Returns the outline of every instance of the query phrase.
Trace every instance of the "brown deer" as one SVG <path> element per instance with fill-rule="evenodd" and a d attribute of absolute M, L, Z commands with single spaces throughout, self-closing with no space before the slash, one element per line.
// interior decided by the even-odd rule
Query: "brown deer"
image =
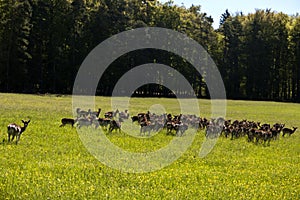
<path fill-rule="evenodd" d="M 10 137 L 12 136 L 11 142 L 12 141 L 13 141 L 16 136 L 16 143 L 17 145 L 20 139 L 21 134 L 25 131 L 30 121 L 31 120 L 26 121 L 22 120 L 22 121 L 24 125 L 23 127 L 20 126 L 14 123 L 8 125 L 8 142 L 10 142 Z"/>
<path fill-rule="evenodd" d="M 101 112 L 101 108 L 98 108 L 98 111 L 93 111 L 95 112 L 90 111 L 90 115 L 94 116 L 98 118 Z"/>
<path fill-rule="evenodd" d="M 293 127 L 293 130 L 289 128 L 284 128 L 282 129 L 283 135 L 282 135 L 284 138 L 285 134 L 288 134 L 290 136 L 291 135 L 296 131 L 297 127 Z"/>

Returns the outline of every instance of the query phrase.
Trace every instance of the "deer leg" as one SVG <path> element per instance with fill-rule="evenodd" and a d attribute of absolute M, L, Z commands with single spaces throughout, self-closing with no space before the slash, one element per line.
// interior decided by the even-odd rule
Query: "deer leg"
<path fill-rule="evenodd" d="M 110 127 L 109 130 L 109 134 L 110 132 L 111 134 L 114 129 L 114 127 Z"/>
<path fill-rule="evenodd" d="M 179 136 L 180 132 L 179 134 L 179 130 L 180 129 L 176 130 L 176 136 L 179 137 L 180 135 Z"/>
<path fill-rule="evenodd" d="M 20 138 L 20 135 L 17 135 L 16 140 L 16 145 L 17 145 Z"/>
<path fill-rule="evenodd" d="M 248 142 L 251 142 L 252 140 L 252 138 L 251 133 L 248 133 Z"/>
<path fill-rule="evenodd" d="M 266 146 L 267 138 L 267 136 L 266 136 L 263 138 L 264 142 L 263 140 L 263 145 Z"/>
<path fill-rule="evenodd" d="M 180 137 L 182 137 L 184 132 L 184 130 L 182 129 L 180 129 L 179 132 L 178 132 Z"/>

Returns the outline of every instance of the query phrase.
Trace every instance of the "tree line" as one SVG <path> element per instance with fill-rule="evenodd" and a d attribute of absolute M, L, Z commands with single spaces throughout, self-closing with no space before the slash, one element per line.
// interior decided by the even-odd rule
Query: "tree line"
<path fill-rule="evenodd" d="M 227 97 L 233 99 L 271 100 L 300 102 L 300 16 L 296 14 L 292 16 L 270 10 L 257 10 L 251 14 L 236 13 L 232 14 L 227 9 L 220 18 L 220 25 L 216 30 L 212 27 L 213 19 L 201 10 L 201 6 L 195 6 L 187 7 L 175 5 L 172 1 L 162 3 L 157 0 L 0 0 L 0 92 L 36 93 L 54 93 L 71 94 L 77 72 L 84 59 L 93 48 L 106 39 L 116 34 L 124 31 L 142 27 L 161 27 L 171 29 L 185 34 L 192 38 L 204 47 L 213 58 L 222 76 L 226 89 Z M 103 76 L 97 90 L 97 95 L 111 95 L 114 85 L 123 74 L 136 66 L 147 63 L 161 63 L 175 68 L 189 80 L 197 96 L 204 98 L 209 97 L 204 78 L 199 74 L 183 59 L 169 52 L 150 49 L 145 49 L 128 53 L 115 60 Z M 149 84 L 138 88 L 135 96 L 173 96 L 172 92 L 160 85 Z M 188 91 L 178 91 L 183 93 Z"/>

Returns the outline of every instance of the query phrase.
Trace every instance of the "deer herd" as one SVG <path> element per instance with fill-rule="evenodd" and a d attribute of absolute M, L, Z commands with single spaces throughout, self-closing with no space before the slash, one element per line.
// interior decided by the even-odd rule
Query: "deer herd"
<path fill-rule="evenodd" d="M 140 136 L 150 136 L 151 132 L 156 133 L 165 130 L 166 135 L 183 136 L 186 131 L 190 128 L 193 128 L 197 130 L 204 130 L 206 138 L 210 138 L 211 139 L 216 138 L 222 135 L 226 138 L 230 138 L 231 140 L 243 137 L 246 137 L 248 142 L 261 143 L 269 145 L 271 140 L 277 140 L 282 132 L 282 138 L 286 135 L 291 136 L 297 129 L 297 127 L 289 128 L 285 127 L 285 124 L 281 123 L 269 124 L 245 120 L 226 120 L 221 117 L 214 119 L 210 119 L 199 117 L 195 115 L 188 115 L 156 114 L 149 111 L 144 113 L 139 113 L 136 115 L 129 117 L 129 112 L 126 110 L 121 112 L 118 110 L 104 113 L 104 117 L 100 117 L 101 109 L 100 107 L 97 111 L 91 111 L 91 108 L 87 111 L 77 108 L 76 112 L 77 116 L 75 119 L 69 118 L 62 118 L 60 127 L 64 126 L 68 124 L 73 127 L 76 123 L 78 128 L 91 126 L 97 129 L 99 127 L 111 134 L 115 130 L 120 132 L 121 130 L 122 123 L 130 120 L 131 123 L 137 123 L 140 127 Z"/>
<path fill-rule="evenodd" d="M 259 122 L 244 120 L 226 120 L 221 117 L 214 119 L 210 119 L 199 117 L 195 115 L 189 115 L 155 114 L 150 112 L 140 113 L 131 117 L 130 116 L 128 110 L 122 111 L 117 110 L 104 113 L 104 117 L 100 117 L 101 107 L 96 111 L 87 110 L 87 111 L 77 108 L 76 111 L 76 118 L 62 118 L 60 128 L 66 125 L 77 126 L 78 128 L 87 127 L 93 127 L 96 129 L 99 127 L 109 133 L 116 131 L 121 132 L 121 127 L 123 122 L 130 121 L 139 125 L 140 127 L 140 136 L 150 136 L 152 132 L 158 132 L 165 130 L 166 134 L 181 137 L 190 128 L 197 130 L 204 130 L 206 138 L 213 139 L 222 135 L 226 138 L 231 138 L 231 140 L 243 137 L 246 137 L 248 142 L 253 142 L 257 144 L 261 143 L 269 145 L 271 140 L 277 140 L 282 132 L 282 138 L 286 135 L 291 136 L 297 129 L 297 127 L 289 128 L 285 127 L 285 124 L 280 123 L 270 124 L 263 124 Z M 30 121 L 31 120 L 26 121 L 22 120 L 23 126 L 18 125 L 15 123 L 9 124 L 7 128 L 8 138 L 8 142 L 13 141 L 16 137 L 16 145 L 19 142 L 21 135 L 26 129 Z"/>

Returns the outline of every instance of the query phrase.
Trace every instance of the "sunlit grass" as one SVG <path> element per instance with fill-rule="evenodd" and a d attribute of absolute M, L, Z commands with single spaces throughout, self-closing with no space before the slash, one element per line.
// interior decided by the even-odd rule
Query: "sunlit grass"
<path fill-rule="evenodd" d="M 270 146 L 258 145 L 247 142 L 246 138 L 232 140 L 220 137 L 212 152 L 202 159 L 198 156 L 204 137 L 204 131 L 198 132 L 192 145 L 184 155 L 169 166 L 155 172 L 134 174 L 120 172 L 103 165 L 88 152 L 82 143 L 76 130 L 68 126 L 59 129 L 61 117 L 72 117 L 72 100 L 70 96 L 58 97 L 54 95 L 44 96 L 9 94 L 0 94 L 1 111 L 0 116 L 0 141 L 5 140 L 0 146 L 0 164 L 1 168 L 0 179 L 0 199 L 299 199 L 300 195 L 300 135 L 298 131 L 293 135 L 271 142 Z M 278 122 L 285 123 L 287 127 L 296 126 L 300 127 L 300 104 L 267 102 L 228 101 L 227 114 L 226 119 L 243 119 L 259 121 L 265 123 L 273 123 Z M 123 149 L 134 152 L 154 151 L 168 144 L 172 137 L 167 135 L 163 131 L 151 137 L 134 137 L 125 133 L 114 133 L 107 135 L 108 139 Z M 149 110 L 152 105 L 161 104 L 169 112 L 176 114 L 180 111 L 178 101 L 174 99 L 131 98 L 130 103 L 130 113 L 135 114 Z M 6 126 L 12 122 L 21 123 L 21 119 L 28 119 L 32 121 L 22 136 L 18 145 L 7 142 Z M 104 97 L 96 97 L 96 108 L 102 108 L 102 113 L 111 110 L 110 98 Z M 202 116 L 210 117 L 210 100 L 198 100 Z"/>

